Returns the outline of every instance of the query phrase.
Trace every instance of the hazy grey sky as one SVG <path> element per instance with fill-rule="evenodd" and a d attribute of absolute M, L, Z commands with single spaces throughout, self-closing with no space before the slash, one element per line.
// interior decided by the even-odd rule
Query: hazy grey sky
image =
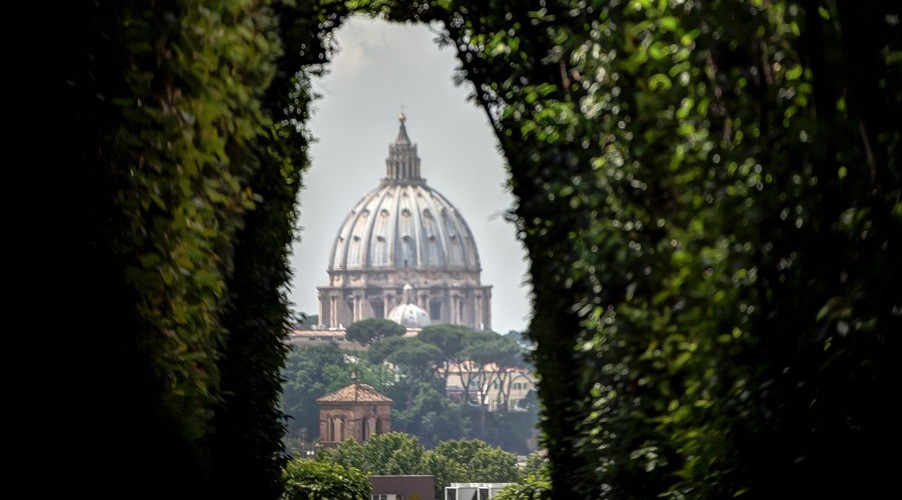
<path fill-rule="evenodd" d="M 527 267 L 521 245 L 516 241 L 514 227 L 503 220 L 502 213 L 513 205 L 512 198 L 504 189 L 506 174 L 497 142 L 482 110 L 466 99 L 470 87 L 454 87 L 451 77 L 456 64 L 452 48 L 439 49 L 434 36 L 424 25 L 400 25 L 355 16 L 336 33 L 340 48 L 329 68 L 331 73 L 313 83 L 314 90 L 323 96 L 314 103 L 314 114 L 308 126 L 319 141 L 311 147 L 312 166 L 304 178 L 305 186 L 301 194 L 300 242 L 294 245 L 292 260 L 295 275 L 289 294 L 297 312 L 318 313 L 317 286 L 326 285 L 329 255 L 340 225 L 353 206 L 384 177 L 388 145 L 397 137 L 399 113 L 403 106 L 410 140 L 418 145 L 422 174 L 429 185 L 447 197 L 466 219 L 474 235 L 483 268 L 482 283 L 494 285 L 492 303 L 493 331 L 525 330 L 529 313 L 528 286 L 523 284 Z"/>

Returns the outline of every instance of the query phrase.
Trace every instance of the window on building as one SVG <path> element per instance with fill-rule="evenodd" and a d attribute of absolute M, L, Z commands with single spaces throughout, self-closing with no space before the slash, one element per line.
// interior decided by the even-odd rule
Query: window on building
<path fill-rule="evenodd" d="M 441 302 L 437 301 L 430 301 L 430 318 L 436 321 L 441 319 Z"/>
<path fill-rule="evenodd" d="M 373 318 L 384 318 L 384 302 L 380 300 L 371 300 L 371 305 L 373 312 Z"/>
<path fill-rule="evenodd" d="M 478 491 L 478 496 L 479 500 L 488 500 L 489 498 L 489 488 L 479 488 Z"/>
<path fill-rule="evenodd" d="M 342 419 L 340 417 L 336 417 L 332 419 L 332 420 L 329 432 L 330 441 L 339 441 L 339 442 L 344 440 L 344 428 Z"/>

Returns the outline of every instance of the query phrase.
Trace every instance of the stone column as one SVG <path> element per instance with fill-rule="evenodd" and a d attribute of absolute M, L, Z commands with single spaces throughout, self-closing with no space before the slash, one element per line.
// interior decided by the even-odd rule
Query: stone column
<path fill-rule="evenodd" d="M 482 294 L 478 291 L 475 295 L 474 327 L 476 329 L 483 329 L 483 301 Z"/>
<path fill-rule="evenodd" d="M 337 298 L 334 293 L 330 293 L 328 298 L 329 302 L 329 311 L 330 309 L 328 320 L 329 322 L 327 326 L 332 327 L 337 327 L 338 323 L 338 313 Z"/>

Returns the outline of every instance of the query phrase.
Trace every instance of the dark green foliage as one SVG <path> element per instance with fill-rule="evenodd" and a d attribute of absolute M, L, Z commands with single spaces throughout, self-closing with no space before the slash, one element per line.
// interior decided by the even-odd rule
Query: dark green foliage
<path fill-rule="evenodd" d="M 525 465 L 520 470 L 520 476 L 521 480 L 529 476 L 536 476 L 540 474 L 548 475 L 548 460 L 541 452 L 535 452 L 528 455 Z"/>
<path fill-rule="evenodd" d="M 448 441 L 440 443 L 432 450 L 427 450 L 414 436 L 393 432 L 386 434 L 373 436 L 367 443 L 361 444 L 353 440 L 343 442 L 337 448 L 320 450 L 315 459 L 358 469 L 367 474 L 394 475 L 414 475 L 421 474 L 434 475 L 436 482 L 436 498 L 443 498 L 443 490 L 453 482 L 511 482 L 517 479 L 516 456 L 477 440 Z"/>
<path fill-rule="evenodd" d="M 406 376 L 419 380 L 435 380 L 434 366 L 439 363 L 442 357 L 441 351 L 436 347 L 430 344 L 424 342 L 416 338 L 411 338 L 402 343 L 395 350 L 386 356 L 386 360 L 400 367 L 406 372 Z"/>
<path fill-rule="evenodd" d="M 366 357 L 369 362 L 376 364 L 385 362 L 391 354 L 410 341 L 412 339 L 400 337 L 389 337 L 369 347 L 366 352 Z"/>
<path fill-rule="evenodd" d="M 451 402 L 438 391 L 434 384 L 418 383 L 415 388 L 409 401 L 405 399 L 392 412 L 392 429 L 415 436 L 426 446 L 433 446 L 441 441 L 460 438 L 469 435 L 470 425 L 470 420 L 467 416 L 466 408 Z"/>
<path fill-rule="evenodd" d="M 270 10 L 260 1 L 203 6 L 186 1 L 114 3 L 68 2 L 50 33 L 61 38 L 50 82 L 59 105 L 54 111 L 54 135 L 65 142 L 54 147 L 59 176 L 52 179 L 65 189 L 59 197 L 60 236 L 73 251 L 62 258 L 63 272 L 55 278 L 67 284 L 66 317 L 74 331 L 91 332 L 90 338 L 67 354 L 79 364 L 64 375 L 85 410 L 72 424 L 89 442 L 71 448 L 95 450 L 96 461 L 81 462 L 86 471 L 68 491 L 88 490 L 99 496 L 111 485 L 109 477 L 167 492 L 176 485 L 187 494 L 203 489 L 216 470 L 210 458 L 214 406 L 219 404 L 225 367 L 221 365 L 228 327 L 223 319 L 232 273 L 254 272 L 235 260 L 243 228 L 248 228 L 244 216 L 262 202 L 260 194 L 284 197 L 272 207 L 275 219 L 291 222 L 290 193 L 267 187 L 257 150 L 272 123 L 262 101 L 274 77 L 281 44 Z M 255 466 L 269 468 L 269 496 L 278 479 L 278 420 L 273 405 L 278 388 L 280 297 L 269 297 L 261 323 L 277 329 L 258 353 L 268 372 L 260 400 L 261 419 L 245 422 L 276 441 L 245 451 L 248 457 L 266 454 Z M 271 237 L 277 254 L 284 254 L 285 223 Z M 284 283 L 284 277 L 266 276 L 266 283 Z M 283 272 L 279 260 L 270 264 Z"/>
<path fill-rule="evenodd" d="M 354 440 L 345 441 L 336 448 L 328 449 L 323 449 L 317 452 L 316 459 L 359 469 L 368 475 L 377 474 L 385 475 L 410 474 L 426 474 L 423 464 L 423 458 L 427 451 L 415 437 L 406 434 L 395 432 L 373 436 L 365 443 L 359 443 Z"/>
<path fill-rule="evenodd" d="M 439 349 L 416 338 L 389 337 L 369 348 L 368 357 L 371 363 L 381 364 L 386 361 L 394 365 L 396 377 L 389 380 L 386 386 L 376 387 L 392 399 L 393 429 L 419 436 L 426 444 L 432 444 L 439 438 L 460 437 L 465 430 L 465 421 L 460 416 L 460 408 L 452 404 L 444 397 L 442 380 L 435 374 L 434 367 L 442 357 Z"/>
<path fill-rule="evenodd" d="M 368 478 L 358 470 L 352 467 L 345 467 L 336 463 L 303 459 L 294 459 L 288 463 L 282 475 L 285 491 L 281 498 L 285 500 L 369 500 L 371 493 L 371 487 Z"/>
<path fill-rule="evenodd" d="M 296 329 L 312 329 L 312 327 L 319 324 L 319 315 L 312 315 L 304 313 L 299 313 L 295 318 L 292 326 Z"/>
<path fill-rule="evenodd" d="M 346 330 L 346 339 L 366 345 L 371 345 L 387 337 L 399 337 L 406 333 L 406 328 L 396 322 L 380 318 L 372 318 L 352 323 Z"/>
<path fill-rule="evenodd" d="M 474 335 L 474 330 L 465 326 L 445 324 L 438 324 L 425 327 L 416 337 L 423 341 L 429 343 L 438 347 L 446 358 L 452 362 L 459 362 L 462 350 L 467 346 L 470 337 Z"/>
<path fill-rule="evenodd" d="M 534 348 L 533 343 L 525 332 L 522 332 L 511 330 L 505 336 L 510 339 L 514 341 L 519 345 L 524 348 L 528 348 L 530 349 Z"/>
<path fill-rule="evenodd" d="M 552 498 L 549 463 L 546 457 L 538 452 L 529 455 L 525 464 L 519 471 L 519 477 L 514 485 L 503 488 L 494 498 L 504 500 L 547 500 Z"/>
<path fill-rule="evenodd" d="M 334 343 L 320 346 L 295 347 L 288 357 L 283 374 L 285 381 L 281 409 L 290 416 L 289 433 L 292 438 L 312 442 L 319 438 L 319 410 L 316 399 L 351 382 L 351 371 L 355 370 L 360 382 L 368 384 L 392 399 L 392 428 L 416 436 L 425 444 L 431 446 L 442 440 L 459 438 L 469 434 L 469 418 L 464 408 L 451 402 L 440 392 L 443 385 L 430 366 L 410 367 L 403 365 L 400 373 L 381 362 L 373 364 L 360 361 L 353 365 L 347 364 L 341 351 Z M 381 345 L 407 342 L 412 339 L 387 338 L 370 349 L 375 351 Z M 414 349 L 399 349 L 399 357 L 404 357 L 405 353 L 416 354 L 423 343 L 415 343 Z"/>
<path fill-rule="evenodd" d="M 864 494 L 889 486 L 887 464 L 879 458 L 880 440 L 896 434 L 883 403 L 892 398 L 890 359 L 899 354 L 902 216 L 898 156 L 902 99 L 899 12 L 891 1 L 872 1 L 857 9 L 848 2 L 676 2 L 638 0 L 618 2 L 447 2 L 425 9 L 396 4 L 385 7 L 391 17 L 442 20 L 461 60 L 460 79 L 474 83 L 474 96 L 491 118 L 510 167 L 512 191 L 519 201 L 512 215 L 529 252 L 535 301 L 530 337 L 538 343 L 533 357 L 541 377 L 539 393 L 556 497 L 702 497 Z"/>
<path fill-rule="evenodd" d="M 208 4 L 169 0 L 160 2 L 67 2 L 50 10 L 53 51 L 40 58 L 49 72 L 48 153 L 51 211 L 57 215 L 48 247 L 66 249 L 50 265 L 69 333 L 56 343 L 67 355 L 54 368 L 55 389 L 79 397 L 69 449 L 92 449 L 92 456 L 65 473 L 67 492 L 112 493 L 111 476 L 159 498 L 174 490 L 196 498 L 243 481 L 256 497 L 275 497 L 281 460 L 274 400 L 286 308 L 279 286 L 286 281 L 285 253 L 305 156 L 309 76 L 328 60 L 330 34 L 351 8 L 382 12 L 392 19 L 442 22 L 462 64 L 457 79 L 474 83 L 474 100 L 486 110 L 507 158 L 516 205 L 511 214 L 531 259 L 535 316 L 530 327 L 555 498 L 866 496 L 891 487 L 892 470 L 879 451 L 898 434 L 886 406 L 896 393 L 891 363 L 899 357 L 902 326 L 902 215 L 898 117 L 902 115 L 902 38 L 896 1 L 598 1 L 288 2 L 242 1 Z M 421 341 L 403 353 L 410 381 L 429 384 L 419 361 L 433 356 Z M 446 478 L 459 471 L 439 457 L 430 459 Z M 447 363 L 458 351 L 433 344 Z"/>
<path fill-rule="evenodd" d="M 549 500 L 554 498 L 551 486 L 550 475 L 546 466 L 536 474 L 527 476 L 523 478 L 515 484 L 505 487 L 492 498 L 496 500 Z"/>
<path fill-rule="evenodd" d="M 511 452 L 526 453 L 529 449 L 529 442 L 536 432 L 537 410 L 535 406 L 525 411 L 497 412 L 483 412 L 483 407 L 455 403 L 443 394 L 444 383 L 429 365 L 415 363 L 412 367 L 404 364 L 405 352 L 411 353 L 412 360 L 417 361 L 422 342 L 415 342 L 412 349 L 396 347 L 399 354 L 395 359 L 399 372 L 382 363 L 372 364 L 360 360 L 352 365 L 345 362 L 345 357 L 336 344 L 296 347 L 289 353 L 283 375 L 285 381 L 281 408 L 289 417 L 289 434 L 292 440 L 314 442 L 319 436 L 319 410 L 316 399 L 351 382 L 351 370 L 356 370 L 359 381 L 370 385 L 392 399 L 392 429 L 414 436 L 428 448 L 442 441 L 476 436 L 477 429 L 471 424 L 485 418 L 486 441 Z M 388 338 L 371 347 L 371 354 L 382 346 L 408 343 L 415 339 Z"/>
<path fill-rule="evenodd" d="M 295 347 L 288 354 L 283 372 L 282 411 L 292 418 L 289 422 L 289 434 L 311 441 L 319 436 L 319 406 L 315 403 L 317 399 L 350 383 L 350 367 L 346 364 L 344 355 L 335 343 L 329 343 L 324 345 Z"/>
<path fill-rule="evenodd" d="M 417 337 L 424 342 L 436 346 L 442 354 L 442 359 L 436 369 L 445 382 L 442 391 L 445 392 L 451 369 L 465 361 L 463 351 L 472 336 L 473 330 L 465 326 L 443 324 L 424 327 Z"/>
<path fill-rule="evenodd" d="M 448 458 L 465 466 L 466 482 L 512 482 L 517 479 L 516 456 L 499 448 L 494 448 L 482 441 L 474 439 L 457 440 L 441 442 L 433 449 L 434 453 Z"/>
<path fill-rule="evenodd" d="M 278 472 L 284 466 L 285 454 L 281 446 L 286 427 L 278 401 L 283 388 L 280 373 L 286 353 L 284 332 L 290 327 L 288 303 L 283 291 L 290 273 L 286 257 L 292 242 L 297 218 L 296 203 L 301 184 L 301 173 L 310 165 L 305 151 L 309 141 L 302 129 L 292 125 L 292 121 L 303 122 L 308 117 L 307 109 L 313 97 L 306 89 L 296 90 L 299 84 L 305 81 L 306 73 L 295 74 L 291 69 L 319 62 L 316 53 L 280 52 L 278 63 L 284 70 L 275 74 L 263 101 L 263 106 L 275 122 L 265 132 L 255 153 L 260 166 L 247 184 L 257 200 L 255 209 L 245 216 L 244 225 L 238 234 L 234 258 L 234 272 L 227 283 L 228 297 L 222 321 L 229 333 L 221 352 L 221 398 L 213 409 L 215 433 L 211 440 L 214 473 L 211 481 L 220 496 L 262 497 L 275 498 L 281 490 Z M 310 29 L 316 19 L 298 17 L 299 13 L 281 3 L 275 3 L 272 22 L 280 21 L 278 34 L 269 34 L 294 46 L 322 47 Z M 299 39 L 294 35 L 299 25 L 308 28 L 306 37 Z"/>
<path fill-rule="evenodd" d="M 526 454 L 535 449 L 538 436 L 538 408 L 532 408 L 526 411 L 502 411 L 488 412 L 484 413 L 486 432 L 484 441 L 508 451 L 519 454 Z M 469 407 L 473 421 L 480 418 L 481 408 L 475 408 Z M 470 433 L 470 437 L 475 435 L 475 431 Z"/>
<path fill-rule="evenodd" d="M 425 446 L 433 446 L 440 441 L 466 437 L 477 437 L 507 450 L 526 453 L 530 448 L 529 442 L 534 436 L 537 420 L 537 407 L 489 413 L 485 405 L 454 401 L 445 394 L 447 371 L 453 363 L 463 362 L 462 352 L 475 348 L 482 370 L 474 371 L 474 380 L 486 380 L 479 391 L 484 394 L 492 384 L 498 383 L 502 390 L 496 403 L 501 409 L 508 405 L 512 377 L 498 371 L 497 367 L 524 366 L 521 349 L 510 339 L 491 332 L 476 332 L 464 327 L 440 325 L 424 329 L 425 338 L 387 337 L 368 347 L 364 358 L 353 365 L 361 381 L 370 385 L 393 400 L 392 409 L 392 429 L 416 436 Z M 349 383 L 350 366 L 346 364 L 337 345 L 309 347 L 297 347 L 290 356 L 283 375 L 286 380 L 282 409 L 294 419 L 290 422 L 290 436 L 312 442 L 318 437 L 318 408 L 315 403 L 316 399 Z M 455 340 L 441 339 L 436 333 L 462 333 Z M 453 345 L 458 352 L 442 352 L 437 344 L 449 349 Z M 385 364 L 387 360 L 394 368 Z"/>
<path fill-rule="evenodd" d="M 62 311 L 69 332 L 91 332 L 61 340 L 67 359 L 60 365 L 58 392 L 78 397 L 81 411 L 70 418 L 72 449 L 92 449 L 92 455 L 68 470 L 67 493 L 86 491 L 101 497 L 118 484 L 140 484 L 146 496 L 208 496 L 224 489 L 237 496 L 275 499 L 280 489 L 282 420 L 276 406 L 287 304 L 280 291 L 288 275 L 285 258 L 293 227 L 295 198 L 306 161 L 302 125 L 309 97 L 303 84 L 296 88 L 295 70 L 325 60 L 320 35 L 328 29 L 325 22 L 345 11 L 328 2 L 306 2 L 303 8 L 252 0 L 207 5 L 173 0 L 160 2 L 69 2 L 51 11 L 49 33 L 58 49 L 46 55 L 52 110 L 49 133 L 59 141 L 52 150 L 51 194 L 59 227 L 53 238 L 66 244 L 54 277 L 66 298 Z M 282 52 L 283 42 L 307 48 Z"/>

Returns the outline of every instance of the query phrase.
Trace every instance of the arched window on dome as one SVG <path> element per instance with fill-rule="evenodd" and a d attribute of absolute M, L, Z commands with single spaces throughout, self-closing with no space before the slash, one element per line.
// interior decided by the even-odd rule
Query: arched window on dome
<path fill-rule="evenodd" d="M 407 268 L 414 264 L 411 263 L 416 262 L 416 252 L 414 240 L 408 235 L 401 236 L 401 250 L 400 254 L 401 264 L 403 268 Z"/>
<path fill-rule="evenodd" d="M 369 265 L 376 267 L 386 267 L 392 264 L 390 255 L 391 253 L 390 245 L 385 236 L 390 234 L 392 222 L 389 210 L 382 208 L 374 219 L 372 229 L 368 260 Z M 387 202 L 383 201 L 382 205 L 385 206 Z"/>
<path fill-rule="evenodd" d="M 424 264 L 428 266 L 441 266 L 443 263 L 443 258 L 440 237 L 440 228 L 431 212 L 427 209 L 423 211 L 422 223 L 425 236 L 424 249 L 425 253 L 424 258 Z"/>

